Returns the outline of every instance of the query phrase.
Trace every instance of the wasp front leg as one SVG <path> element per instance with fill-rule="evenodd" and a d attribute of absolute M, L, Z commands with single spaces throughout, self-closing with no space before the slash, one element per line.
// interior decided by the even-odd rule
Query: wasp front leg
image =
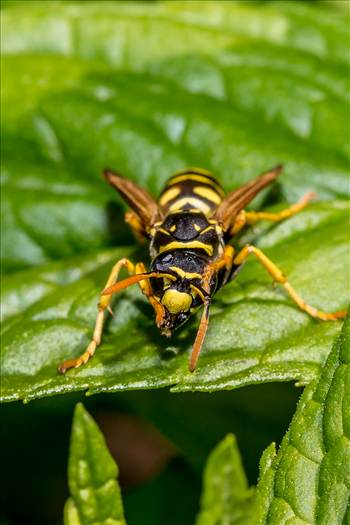
<path fill-rule="evenodd" d="M 253 254 L 270 274 L 276 282 L 283 285 L 289 295 L 298 306 L 302 310 L 306 312 L 313 317 L 323 320 L 337 320 L 346 316 L 346 310 L 343 310 L 331 313 L 321 311 L 307 304 L 289 283 L 285 275 L 281 271 L 260 249 L 250 245 L 244 247 L 234 259 L 234 264 L 241 265 L 249 255 Z"/>
<path fill-rule="evenodd" d="M 151 284 L 149 280 L 144 280 L 139 282 L 139 285 L 143 294 L 145 295 L 152 306 L 155 312 L 156 316 L 156 323 L 158 328 L 161 326 L 165 317 L 165 308 L 160 302 L 154 294 L 152 288 Z M 142 274 L 146 273 L 146 269 L 144 264 L 140 262 L 136 264 L 135 269 L 135 274 Z"/>
<path fill-rule="evenodd" d="M 58 368 L 59 372 L 64 373 L 71 368 L 77 368 L 86 363 L 93 356 L 98 345 L 100 344 L 102 335 L 105 318 L 105 310 L 107 309 L 111 311 L 110 308 L 111 295 L 101 295 L 100 301 L 98 304 L 98 310 L 92 339 L 83 354 L 77 358 L 64 361 Z M 115 264 L 106 283 L 105 289 L 109 288 L 117 281 L 120 270 L 125 267 L 131 275 L 134 273 L 134 265 L 130 260 L 123 258 Z"/>
<path fill-rule="evenodd" d="M 230 274 L 233 262 L 234 252 L 233 246 L 227 245 L 221 257 L 215 261 L 209 263 L 204 273 L 201 285 L 206 295 L 203 299 L 204 305 L 204 309 L 191 354 L 189 364 L 190 373 L 194 371 L 201 351 L 207 330 L 209 321 L 209 310 L 211 297 L 210 296 L 210 284 L 213 276 L 223 269 L 226 269 L 227 275 Z"/>

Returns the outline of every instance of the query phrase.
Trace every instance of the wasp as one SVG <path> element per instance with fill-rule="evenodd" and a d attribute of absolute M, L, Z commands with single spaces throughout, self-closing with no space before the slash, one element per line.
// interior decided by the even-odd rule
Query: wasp
<path fill-rule="evenodd" d="M 86 350 L 80 357 L 63 362 L 58 369 L 62 373 L 71 368 L 76 368 L 88 362 L 101 342 L 106 310 L 112 312 L 110 305 L 112 295 L 134 284 L 138 283 L 154 310 L 157 325 L 162 334 L 169 337 L 175 329 L 184 323 L 200 307 L 204 307 L 189 361 L 189 371 L 194 372 L 207 330 L 210 304 L 215 293 L 236 276 L 249 255 L 254 255 L 276 282 L 282 285 L 299 308 L 315 318 L 326 320 L 334 320 L 345 317 L 346 311 L 327 313 L 308 305 L 294 289 L 280 269 L 258 248 L 250 244 L 236 251 L 231 242 L 243 227 L 252 225 L 261 220 L 277 222 L 288 218 L 305 208 L 313 196 L 312 192 L 307 193 L 296 203 L 277 213 L 249 211 L 244 209 L 258 193 L 276 180 L 283 168 L 278 165 L 237 189 L 226 195 L 221 185 L 209 171 L 197 168 L 189 168 L 177 173 L 170 178 L 157 201 L 146 191 L 134 183 L 109 169 L 104 170 L 104 176 L 107 182 L 116 189 L 132 210 L 126 212 L 125 219 L 139 239 L 148 240 L 151 262 L 149 272 L 142 262 L 135 264 L 124 257 L 114 265 L 101 294 L 93 336 Z M 121 268 L 126 268 L 130 276 L 118 282 L 118 276 Z"/>

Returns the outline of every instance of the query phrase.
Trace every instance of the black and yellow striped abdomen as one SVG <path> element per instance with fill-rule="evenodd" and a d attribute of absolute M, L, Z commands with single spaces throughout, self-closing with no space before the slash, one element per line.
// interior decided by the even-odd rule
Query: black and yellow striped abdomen
<path fill-rule="evenodd" d="M 165 215 L 178 211 L 193 210 L 201 211 L 205 216 L 210 216 L 222 201 L 224 197 L 224 192 L 221 186 L 213 177 L 210 173 L 205 170 L 194 168 L 190 168 L 177 173 L 169 179 L 166 186 L 160 196 L 158 203 L 161 209 Z"/>
<path fill-rule="evenodd" d="M 195 168 L 191 168 L 175 174 L 169 180 L 159 199 L 158 203 L 165 217 L 161 223 L 156 224 L 151 234 L 151 253 L 152 259 L 160 254 L 177 250 L 190 250 L 210 260 L 214 259 L 222 253 L 223 244 L 217 223 L 209 218 L 223 199 L 224 193 L 220 185 L 207 171 Z"/>

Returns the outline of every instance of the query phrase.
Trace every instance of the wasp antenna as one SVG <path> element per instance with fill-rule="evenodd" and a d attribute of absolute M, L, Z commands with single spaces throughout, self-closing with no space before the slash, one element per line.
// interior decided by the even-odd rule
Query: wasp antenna
<path fill-rule="evenodd" d="M 101 292 L 101 295 L 111 295 L 136 283 L 142 280 L 151 278 L 153 275 L 149 273 L 150 274 L 139 274 L 133 275 L 108 287 Z"/>
<path fill-rule="evenodd" d="M 192 350 L 189 363 L 189 370 L 191 373 L 194 372 L 203 344 L 207 330 L 208 326 L 209 318 L 209 310 L 210 302 L 206 300 L 205 304 L 204 309 L 196 337 Z"/>
<path fill-rule="evenodd" d="M 163 278 L 165 277 L 171 280 L 176 280 L 176 278 L 170 274 L 154 272 L 150 272 L 148 273 L 142 273 L 133 275 L 123 280 L 118 282 L 111 286 L 105 289 L 101 293 L 101 295 L 111 295 L 119 291 L 139 282 L 143 280 L 154 278 Z"/>

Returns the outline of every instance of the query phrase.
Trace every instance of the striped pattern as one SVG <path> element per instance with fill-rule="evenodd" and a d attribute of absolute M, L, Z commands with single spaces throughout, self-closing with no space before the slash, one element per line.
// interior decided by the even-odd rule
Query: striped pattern
<path fill-rule="evenodd" d="M 222 201 L 224 197 L 224 191 L 218 182 L 214 179 L 210 173 L 205 170 L 194 168 L 189 168 L 175 174 L 170 178 L 158 201 L 161 208 L 164 214 L 172 213 L 177 211 L 194 210 L 200 211 L 209 217 Z"/>

